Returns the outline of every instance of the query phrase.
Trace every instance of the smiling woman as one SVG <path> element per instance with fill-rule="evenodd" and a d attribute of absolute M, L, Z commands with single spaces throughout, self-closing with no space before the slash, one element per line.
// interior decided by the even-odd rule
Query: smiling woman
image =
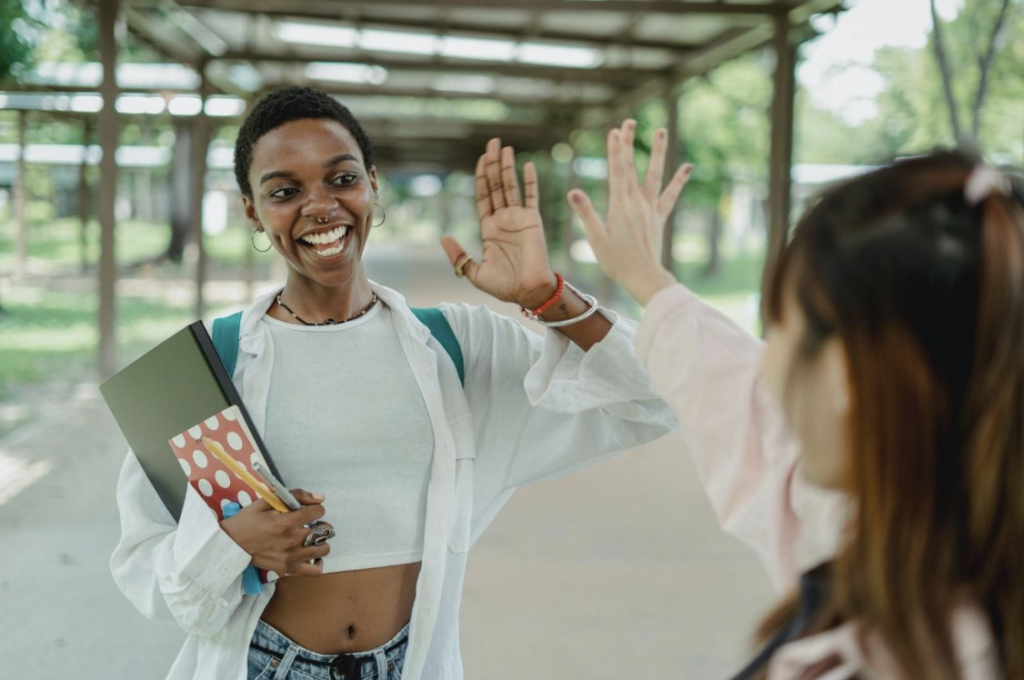
<path fill-rule="evenodd" d="M 454 239 L 442 243 L 456 274 L 497 299 L 517 304 L 548 329 L 543 338 L 482 307 L 443 303 L 435 310 L 410 310 L 400 294 L 367 278 L 361 258 L 382 218 L 372 144 L 348 109 L 322 91 L 286 87 L 258 101 L 240 129 L 234 169 L 248 221 L 289 265 L 286 282 L 242 312 L 235 383 L 280 470 L 305 508 L 281 515 L 260 500 L 219 524 L 191 490 L 178 525 L 170 519 L 131 452 L 119 482 L 122 534 L 111 568 L 122 591 L 145 616 L 180 626 L 190 634 L 168 678 L 188 678 L 461 679 L 458 615 L 467 552 L 517 487 L 581 468 L 664 434 L 675 422 L 633 355 L 634 324 L 599 308 L 593 298 L 577 293 L 550 265 L 538 205 L 537 172 L 527 163 L 521 194 L 512 149 L 492 139 L 477 163 L 476 188 L 483 257 L 474 261 Z M 251 564 L 281 575 L 256 596 L 243 595 L 242 572 Z M 338 527 L 338 535 L 328 544 L 305 546 L 309 523 L 320 518 Z M 437 337 L 447 330 L 461 353 L 460 367 Z M 420 321 L 433 313 L 430 327 Z"/>

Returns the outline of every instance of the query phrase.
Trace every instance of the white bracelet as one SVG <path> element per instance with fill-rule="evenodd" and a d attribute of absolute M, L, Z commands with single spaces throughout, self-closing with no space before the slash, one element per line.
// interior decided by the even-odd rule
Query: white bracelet
<path fill-rule="evenodd" d="M 564 327 L 578 323 L 588 318 L 597 312 L 599 308 L 598 300 L 595 297 L 582 292 L 573 286 L 567 281 L 564 282 L 565 287 L 572 291 L 578 296 L 590 305 L 589 309 L 576 317 L 560 321 L 549 322 L 542 319 L 531 314 L 529 318 L 544 326 L 550 328 L 557 328 Z"/>

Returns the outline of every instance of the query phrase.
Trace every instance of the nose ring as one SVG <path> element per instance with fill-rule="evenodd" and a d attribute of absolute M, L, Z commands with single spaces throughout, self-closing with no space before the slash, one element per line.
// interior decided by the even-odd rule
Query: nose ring
<path fill-rule="evenodd" d="M 316 219 L 318 223 L 323 224 L 327 222 L 329 217 L 325 216 L 323 217 L 317 216 Z"/>

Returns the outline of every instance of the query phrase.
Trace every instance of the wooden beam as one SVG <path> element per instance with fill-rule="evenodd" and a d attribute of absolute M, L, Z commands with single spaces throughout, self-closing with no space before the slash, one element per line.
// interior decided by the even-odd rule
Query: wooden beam
<path fill-rule="evenodd" d="M 27 111 L 18 111 L 18 139 L 19 149 L 15 181 L 12 188 L 15 218 L 17 227 L 16 244 L 16 256 L 15 277 L 19 279 L 23 278 L 27 272 L 28 244 L 27 195 L 26 166 L 25 156 L 28 143 L 27 139 L 28 115 Z"/>
<path fill-rule="evenodd" d="M 679 102 L 680 92 L 675 88 L 669 88 L 664 95 L 664 103 L 667 117 L 666 164 L 663 181 L 665 187 L 670 182 L 677 168 L 679 161 L 679 139 L 680 115 Z M 674 271 L 674 247 L 675 225 L 677 208 L 673 207 L 666 219 L 663 232 L 662 255 L 662 264 L 670 271 Z"/>
<path fill-rule="evenodd" d="M 791 40 L 789 18 L 776 19 L 774 37 L 772 43 L 776 58 L 771 112 L 772 120 L 769 177 L 768 235 L 764 269 L 762 277 L 762 291 L 772 275 L 788 240 L 790 223 L 795 92 L 796 88 L 795 76 L 798 45 Z"/>
<path fill-rule="evenodd" d="M 335 83 L 310 80 L 308 83 L 330 94 L 338 96 L 411 97 L 422 99 L 449 100 L 481 100 L 496 101 L 511 107 L 524 106 L 542 107 L 549 110 L 560 110 L 576 113 L 581 105 L 600 104 L 603 100 L 596 101 L 586 98 L 571 98 L 559 92 L 554 98 L 542 98 L 535 96 L 519 96 L 503 95 L 497 92 L 485 93 L 440 91 L 423 87 L 404 88 L 370 85 Z M 295 84 L 294 80 L 265 82 L 265 90 Z"/>
<path fill-rule="evenodd" d="M 119 121 L 115 106 L 119 88 L 116 81 L 117 53 L 115 30 L 120 0 L 99 0 L 98 34 L 103 75 L 100 91 L 103 98 L 103 107 L 99 115 L 99 140 L 101 148 L 99 200 L 98 211 L 101 234 L 101 246 L 99 270 L 99 348 L 98 367 L 101 378 L 112 376 L 117 367 L 116 346 L 116 288 L 117 270 L 115 250 L 115 205 L 117 182 L 116 150 L 119 136 Z"/>
<path fill-rule="evenodd" d="M 191 164 L 190 211 L 192 219 L 193 235 L 192 242 L 196 249 L 195 272 L 195 316 L 200 319 L 204 317 L 205 309 L 204 289 L 207 276 L 207 261 L 203 225 L 203 204 L 211 128 L 209 117 L 205 114 L 205 104 L 208 98 L 210 89 L 206 73 L 206 64 L 202 63 L 197 67 L 201 77 L 200 94 L 203 107 L 191 122 L 192 127 Z"/>
<path fill-rule="evenodd" d="M 255 51 L 229 51 L 221 58 L 225 60 L 277 63 L 337 62 L 346 63 L 356 63 L 382 67 L 389 70 L 440 73 L 492 74 L 555 81 L 601 83 L 624 87 L 635 84 L 637 80 L 660 74 L 656 69 L 639 70 L 633 69 L 577 68 L 503 62 L 427 60 L 422 58 L 406 59 L 342 53 L 336 50 L 318 48 L 314 49 L 303 49 L 301 53 L 285 54 Z"/>
<path fill-rule="evenodd" d="M 92 135 L 93 124 L 91 118 L 86 117 L 82 119 L 82 131 L 83 147 L 82 161 L 79 167 L 79 174 L 77 191 L 79 224 L 80 229 L 79 234 L 80 260 L 81 274 L 86 274 L 89 268 L 88 253 L 88 225 L 91 213 L 91 191 L 88 179 L 88 168 L 87 157 Z"/>
<path fill-rule="evenodd" d="M 500 39 L 517 41 L 524 39 L 524 33 L 520 28 L 480 24 L 460 19 L 458 14 L 449 12 L 444 21 L 444 34 L 462 37 Z M 313 19 L 350 22 L 350 17 L 337 6 L 308 5 L 302 2 L 281 1 L 261 9 L 260 13 L 268 16 Z M 529 39 L 567 42 L 582 46 L 601 48 L 622 45 L 622 35 L 598 36 L 537 26 L 529 34 Z M 363 16 L 357 28 L 403 29 L 435 31 L 436 21 L 399 17 L 375 18 Z M 681 57 L 693 50 L 700 48 L 700 44 L 686 43 L 668 40 L 642 40 L 636 46 L 670 51 Z M 225 8 L 223 0 L 181 0 L 176 4 L 196 8 L 229 11 L 248 12 L 239 2 Z M 643 12 L 633 11 L 632 24 L 647 16 Z M 344 3 L 344 9 L 359 7 L 360 3 Z M 134 4 L 144 6 L 150 0 L 140 0 Z M 517 5 L 502 7 L 506 9 L 519 9 Z M 602 6 L 594 10 L 605 11 Z M 367 3 L 371 9 L 374 3 Z M 542 10 L 532 10 L 539 14 Z"/>
<path fill-rule="evenodd" d="M 710 15 L 773 16 L 792 9 L 792 4 L 781 2 L 755 3 L 700 1 L 680 2 L 676 0 L 607 0 L 597 3 L 590 0 L 517 0 L 513 3 L 500 3 L 493 0 L 373 0 L 363 3 L 369 7 L 398 6 L 417 8 L 477 9 L 564 12 L 600 13 L 614 12 L 631 13 L 636 12 L 655 13 L 678 16 L 699 14 Z M 339 16 L 341 12 L 337 0 L 177 0 L 178 5 L 252 13 L 306 15 Z M 132 3 L 139 6 L 153 6 L 152 0 L 144 0 Z"/>

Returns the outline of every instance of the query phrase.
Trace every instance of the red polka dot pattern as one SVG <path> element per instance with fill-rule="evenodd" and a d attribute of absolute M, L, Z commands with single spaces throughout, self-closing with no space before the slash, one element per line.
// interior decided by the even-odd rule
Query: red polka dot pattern
<path fill-rule="evenodd" d="M 232 406 L 169 440 L 171 447 L 190 483 L 216 515 L 218 520 L 223 520 L 223 506 L 233 501 L 244 507 L 260 497 L 235 474 L 206 450 L 202 443 L 203 437 L 208 437 L 218 442 L 230 456 L 258 478 L 252 466 L 253 461 L 262 459 L 245 424 L 238 406 Z M 277 579 L 277 573 L 259 570 L 261 579 L 264 583 Z"/>

